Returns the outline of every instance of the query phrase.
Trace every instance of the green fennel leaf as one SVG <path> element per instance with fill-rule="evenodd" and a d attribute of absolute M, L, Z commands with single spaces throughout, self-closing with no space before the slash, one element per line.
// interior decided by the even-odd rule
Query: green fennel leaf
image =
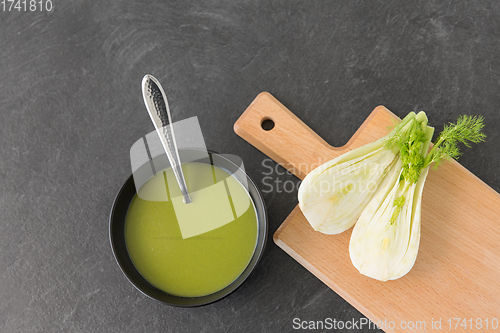
<path fill-rule="evenodd" d="M 485 141 L 486 136 L 482 131 L 484 124 L 484 116 L 478 116 L 462 115 L 457 118 L 456 123 L 452 123 L 445 125 L 443 130 L 435 142 L 433 148 L 427 157 L 424 166 L 427 166 L 434 162 L 437 167 L 443 160 L 451 158 L 458 159 L 460 155 L 459 142 L 470 148 L 472 143 L 477 143 Z"/>

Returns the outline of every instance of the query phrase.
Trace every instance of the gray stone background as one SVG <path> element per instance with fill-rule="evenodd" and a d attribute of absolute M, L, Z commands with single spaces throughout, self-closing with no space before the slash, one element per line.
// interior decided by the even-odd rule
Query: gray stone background
<path fill-rule="evenodd" d="M 494 189 L 500 191 L 499 155 L 500 95 L 500 5 L 498 1 L 219 1 L 86 1 L 52 0 L 52 12 L 0 11 L 0 332 L 290 332 L 293 318 L 305 320 L 358 320 L 364 316 L 272 243 L 271 236 L 297 203 L 296 192 L 274 191 L 264 195 L 269 214 L 269 239 L 263 260 L 243 286 L 227 298 L 206 307 L 191 309 L 172 308 L 144 297 L 127 282 L 113 258 L 108 239 L 108 217 L 115 194 L 130 173 L 129 149 L 136 140 L 153 130 L 141 97 L 140 82 L 145 73 L 156 75 L 167 92 L 175 120 L 198 116 L 209 149 L 241 156 L 250 175 L 262 185 L 265 156 L 233 133 L 232 125 L 260 91 L 269 91 L 330 144 L 342 146 L 376 106 L 382 104 L 401 117 L 411 110 L 425 110 L 437 130 L 460 114 L 483 114 L 486 118 L 488 141 L 466 151 L 460 162 Z M 274 179 L 297 182 L 293 176 L 273 174 Z"/>

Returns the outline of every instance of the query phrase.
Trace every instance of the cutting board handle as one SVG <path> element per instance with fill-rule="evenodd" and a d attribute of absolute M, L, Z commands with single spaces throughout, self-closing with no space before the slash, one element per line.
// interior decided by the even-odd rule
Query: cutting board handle
<path fill-rule="evenodd" d="M 269 93 L 261 92 L 234 124 L 234 131 L 240 136 L 293 174 L 302 179 L 312 170 L 327 161 L 340 155 L 345 151 L 345 147 L 339 148 L 332 147 Z"/>

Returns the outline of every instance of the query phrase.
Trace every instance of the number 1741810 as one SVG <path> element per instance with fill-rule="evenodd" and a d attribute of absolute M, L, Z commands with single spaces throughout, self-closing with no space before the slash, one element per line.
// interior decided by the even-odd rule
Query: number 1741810
<path fill-rule="evenodd" d="M 40 11 L 52 11 L 53 7 L 53 4 L 51 0 L 1 0 L 0 3 L 1 10 L 5 12 L 8 11 L 17 11 L 21 12 L 22 11 L 26 12 L 31 11 L 31 12 Z"/>

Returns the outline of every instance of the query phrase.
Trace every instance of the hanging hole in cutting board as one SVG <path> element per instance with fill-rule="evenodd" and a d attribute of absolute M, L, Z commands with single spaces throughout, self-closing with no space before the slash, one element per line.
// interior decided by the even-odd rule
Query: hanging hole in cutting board
<path fill-rule="evenodd" d="M 261 127 L 266 131 L 268 131 L 272 130 L 275 126 L 275 125 L 274 121 L 268 118 L 264 118 L 261 123 Z"/>

